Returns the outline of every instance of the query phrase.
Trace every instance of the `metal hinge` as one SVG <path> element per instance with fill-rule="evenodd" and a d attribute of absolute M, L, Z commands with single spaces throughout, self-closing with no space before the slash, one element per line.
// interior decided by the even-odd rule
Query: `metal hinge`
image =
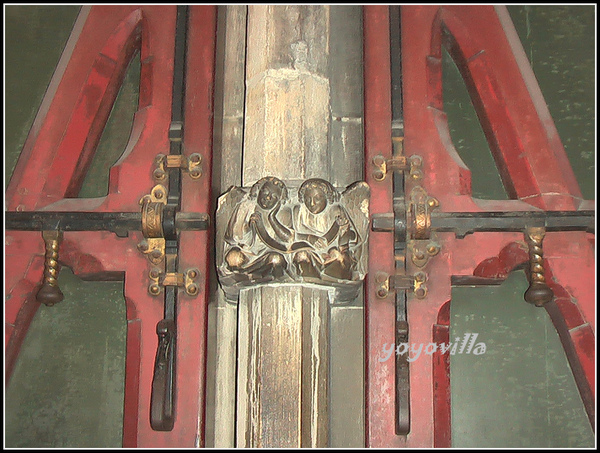
<path fill-rule="evenodd" d="M 157 268 L 152 268 L 148 274 L 151 282 L 148 288 L 149 293 L 154 296 L 160 295 L 165 286 L 183 287 L 187 295 L 196 296 L 199 291 L 199 287 L 196 282 L 200 274 L 198 269 L 189 269 L 182 273 L 165 273 Z"/>
<path fill-rule="evenodd" d="M 380 298 L 384 298 L 388 296 L 390 292 L 395 292 L 399 290 L 403 290 L 412 291 L 418 299 L 422 299 L 426 297 L 427 293 L 427 288 L 425 284 L 428 278 L 425 272 L 420 271 L 412 275 L 400 275 L 396 274 L 391 276 L 382 272 L 376 274 L 375 278 L 377 285 L 376 295 Z"/>
<path fill-rule="evenodd" d="M 153 187 L 150 194 L 145 195 L 140 201 L 141 209 L 141 215 L 142 233 L 145 239 L 138 244 L 138 249 L 145 254 L 151 263 L 155 265 L 159 264 L 164 260 L 166 243 L 165 241 L 163 227 L 163 219 L 164 207 L 167 202 L 167 190 L 165 186 L 158 184 Z"/>
<path fill-rule="evenodd" d="M 141 216 L 142 232 L 144 239 L 138 244 L 138 248 L 154 266 L 162 265 L 164 269 L 177 268 L 177 254 L 166 254 L 166 239 L 163 225 L 168 192 L 166 187 L 161 184 L 156 184 L 149 194 L 145 195 L 140 201 L 142 208 Z M 200 289 L 195 282 L 200 272 L 196 269 L 190 269 L 183 273 L 171 272 L 164 272 L 155 266 L 149 273 L 150 283 L 148 289 L 149 293 L 154 296 L 159 296 L 165 286 L 183 287 L 187 295 L 196 296 Z M 170 155 L 165 157 L 175 163 L 175 159 L 169 159 Z M 177 217 L 175 217 L 175 226 L 177 226 Z"/>
<path fill-rule="evenodd" d="M 423 174 L 421 169 L 422 165 L 422 157 L 415 155 L 409 157 L 403 156 L 394 156 L 388 159 L 381 155 L 378 155 L 373 158 L 372 162 L 375 168 L 373 171 L 373 176 L 375 180 L 382 181 L 385 179 L 388 172 L 398 171 L 402 171 L 408 174 L 411 179 L 418 180 L 422 178 Z"/>
<path fill-rule="evenodd" d="M 409 201 L 406 211 L 406 223 L 402 223 L 401 218 L 396 216 L 392 213 L 376 214 L 372 215 L 372 230 L 379 232 L 393 232 L 398 236 L 405 232 L 406 239 L 408 244 L 407 250 L 411 252 L 411 260 L 417 267 L 422 268 L 426 265 L 430 257 L 437 255 L 440 250 L 440 245 L 431 236 L 431 217 L 432 211 L 438 207 L 439 203 L 437 199 L 428 196 L 425 190 L 420 186 L 415 186 L 410 193 Z"/>
<path fill-rule="evenodd" d="M 172 154 L 168 155 L 162 154 L 158 154 L 155 159 L 156 167 L 153 172 L 153 176 L 156 181 L 163 185 L 168 178 L 168 174 L 167 169 L 172 168 L 179 168 L 184 172 L 188 173 L 192 179 L 199 179 L 202 175 L 201 162 L 202 164 L 202 156 L 196 152 L 187 156 L 180 154 Z"/>
<path fill-rule="evenodd" d="M 413 155 L 409 157 L 404 156 L 403 145 L 403 137 L 393 137 L 392 142 L 394 149 L 393 156 L 387 160 L 383 155 L 374 156 L 372 162 L 374 167 L 373 176 L 376 181 L 384 181 L 388 172 L 399 171 L 405 172 L 414 182 L 423 178 L 422 165 L 423 161 L 421 156 L 417 155 Z"/>

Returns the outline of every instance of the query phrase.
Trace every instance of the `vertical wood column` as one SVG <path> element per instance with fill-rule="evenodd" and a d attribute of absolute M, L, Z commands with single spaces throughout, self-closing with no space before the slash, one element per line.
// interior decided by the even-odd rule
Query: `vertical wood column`
<path fill-rule="evenodd" d="M 281 178 L 290 187 L 297 186 L 307 178 L 316 177 L 330 180 L 327 152 L 330 117 L 330 90 L 328 74 L 329 22 L 330 6 L 277 6 L 257 5 L 248 7 L 247 28 L 246 94 L 242 182 L 247 188 L 266 175 Z M 297 285 L 271 285 L 241 291 L 239 299 L 238 332 L 237 447 L 326 447 L 328 440 L 328 370 L 329 297 L 327 289 L 312 289 Z"/>
<path fill-rule="evenodd" d="M 276 176 L 290 185 L 297 185 L 307 178 L 314 177 L 329 179 L 330 174 L 327 156 L 328 135 L 330 120 L 330 85 L 328 76 L 329 6 L 294 6 L 257 5 L 248 7 L 245 126 L 243 167 L 243 186 L 249 186 L 264 176 Z"/>
<path fill-rule="evenodd" d="M 293 197 L 297 187 L 308 178 L 324 178 L 340 190 L 363 177 L 362 110 L 362 36 L 360 32 L 362 12 L 360 7 L 251 5 L 246 7 L 220 7 L 220 54 L 216 91 L 214 193 L 223 193 L 232 185 L 249 188 L 262 177 L 273 176 L 283 180 Z M 362 298 L 346 306 L 337 305 L 326 287 L 279 283 L 242 289 L 237 305 L 226 303 L 221 290 L 215 290 L 211 312 L 211 351 L 208 368 L 216 377 L 209 379 L 209 410 L 215 415 L 207 423 L 209 447 L 295 447 L 362 446 Z M 222 243 L 225 225 L 216 225 L 217 246 Z M 337 434 L 330 432 L 332 412 L 337 413 Z M 240 67 L 246 68 L 242 77 Z"/>
<path fill-rule="evenodd" d="M 265 286 L 242 291 L 239 302 L 237 447 L 269 448 L 326 447 L 328 439 L 328 416 L 327 403 L 328 363 L 329 299 L 326 291 L 294 285 L 282 286 Z"/>
<path fill-rule="evenodd" d="M 213 192 L 217 197 L 230 187 L 242 185 L 241 176 L 244 128 L 246 28 L 247 6 L 243 5 L 218 6 L 217 59 L 215 85 L 214 154 L 212 172 L 212 180 Z M 226 302 L 223 292 L 218 289 L 216 273 L 214 269 L 210 280 L 215 284 L 211 291 L 211 300 L 209 306 L 207 366 L 207 384 L 206 431 L 207 447 L 220 448 L 231 448 L 235 446 L 235 441 L 237 334 L 237 306 Z M 220 245 L 223 240 L 224 228 L 217 225 L 215 242 Z"/>

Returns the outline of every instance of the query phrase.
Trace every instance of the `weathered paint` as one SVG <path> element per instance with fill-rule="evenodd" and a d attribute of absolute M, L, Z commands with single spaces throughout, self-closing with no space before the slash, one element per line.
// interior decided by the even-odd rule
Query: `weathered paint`
<path fill-rule="evenodd" d="M 170 121 L 175 18 L 176 8 L 172 6 L 128 6 L 88 6 L 82 9 L 83 25 L 69 59 L 61 59 L 65 66 L 56 73 L 52 85 L 57 87 L 36 121 L 39 126 L 25 145 L 7 192 L 7 209 L 20 210 L 139 211 L 139 199 L 153 187 L 152 166 L 155 155 L 168 150 L 167 133 Z M 150 393 L 157 342 L 155 326 L 162 317 L 162 302 L 147 293 L 149 263 L 136 249 L 142 234 L 134 233 L 127 238 L 119 238 L 109 233 L 65 233 L 60 256 L 61 262 L 82 274 L 103 277 L 125 272 L 125 294 L 128 324 L 123 443 L 125 447 L 190 447 L 203 445 L 203 418 L 207 279 L 197 298 L 182 295 L 179 308 L 176 427 L 168 433 L 151 430 L 149 418 Z M 192 30 L 188 37 L 189 50 L 187 88 L 186 114 L 193 127 L 186 131 L 186 153 L 199 152 L 210 169 L 212 137 L 212 110 L 216 8 L 211 6 L 192 6 L 189 18 Z M 94 199 L 68 198 L 76 196 L 131 58 L 136 51 L 140 52 L 141 68 L 139 105 L 129 143 L 122 157 L 111 169 L 108 196 Z M 28 326 L 38 306 L 31 291 L 41 280 L 44 248 L 38 233 L 12 232 L 5 253 L 12 264 L 6 270 L 6 285 L 9 301 L 5 344 L 8 377 Z M 180 235 L 181 267 L 197 267 L 203 276 L 208 275 L 208 260 L 211 238 L 209 232 L 187 232 Z M 210 176 L 197 181 L 183 180 L 183 211 L 210 212 Z"/>
<path fill-rule="evenodd" d="M 576 181 L 540 92 L 505 9 L 491 6 L 402 6 L 402 48 L 403 72 L 405 155 L 417 154 L 423 156 L 425 177 L 422 184 L 430 196 L 438 198 L 442 211 L 529 210 L 533 206 L 546 210 L 577 209 L 584 204 Z M 373 285 L 367 285 L 367 445 L 381 447 L 402 446 L 425 447 L 447 447 L 451 446 L 450 429 L 449 410 L 447 365 L 433 355 L 410 363 L 411 432 L 405 437 L 394 434 L 394 369 L 392 361 L 377 363 L 376 358 L 384 343 L 394 343 L 392 297 L 381 300 L 375 297 Z M 426 300 L 408 299 L 410 343 L 425 344 L 445 335 L 439 312 L 451 299 L 451 276 L 503 277 L 526 258 L 517 245 L 524 237 L 514 233 L 477 233 L 458 240 L 453 234 L 441 233 L 434 236 L 442 251 L 430 260 L 426 268 L 428 276 L 428 294 Z M 463 74 L 509 195 L 515 199 L 504 201 L 474 199 L 471 194 L 470 172 L 460 159 L 451 142 L 442 100 L 441 45 L 446 44 Z M 576 328 L 562 338 L 570 363 L 582 363 L 585 377 L 577 382 L 581 390 L 594 385 L 593 327 L 577 329 L 593 321 L 595 308 L 589 282 L 594 280 L 593 248 L 584 233 L 554 233 L 547 236 L 546 268 L 560 273 L 554 288 L 558 292 L 568 287 L 569 295 L 579 309 L 568 314 L 559 298 L 559 307 Z M 365 141 L 367 171 L 372 155 L 390 156 L 390 131 L 384 130 L 390 119 L 389 47 L 387 7 L 367 5 L 364 18 L 365 50 Z M 372 233 L 370 257 L 377 256 L 370 264 L 370 281 L 379 269 L 392 274 L 393 247 L 378 237 L 387 233 Z M 392 211 L 388 178 L 383 183 L 371 182 L 373 198 L 371 213 Z M 577 242 L 586 261 L 585 267 L 575 265 L 564 248 Z M 409 273 L 417 271 L 415 266 L 409 264 Z M 573 313 L 583 315 L 575 321 Z"/>

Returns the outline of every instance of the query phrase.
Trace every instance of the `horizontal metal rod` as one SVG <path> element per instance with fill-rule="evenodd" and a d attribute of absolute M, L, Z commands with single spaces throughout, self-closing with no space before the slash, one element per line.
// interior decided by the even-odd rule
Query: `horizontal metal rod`
<path fill-rule="evenodd" d="M 591 210 L 584 211 L 523 211 L 501 212 L 440 212 L 432 211 L 430 230 L 441 232 L 453 232 L 460 237 L 476 232 L 521 232 L 530 227 L 543 227 L 548 231 L 583 231 L 595 233 L 595 211 Z"/>
<path fill-rule="evenodd" d="M 109 231 L 121 236 L 127 236 L 128 231 L 141 231 L 142 226 L 141 217 L 141 212 L 61 212 L 39 211 L 6 211 L 5 216 L 5 230 L 33 231 L 56 230 L 65 231 Z M 209 226 L 209 218 L 207 214 L 201 213 L 185 213 L 177 212 L 175 216 L 175 225 L 178 231 L 191 230 L 206 230 Z"/>

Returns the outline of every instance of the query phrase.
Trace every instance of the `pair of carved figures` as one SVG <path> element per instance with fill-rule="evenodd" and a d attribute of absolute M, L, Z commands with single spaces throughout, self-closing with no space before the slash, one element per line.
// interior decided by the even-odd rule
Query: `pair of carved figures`
<path fill-rule="evenodd" d="M 297 190 L 296 201 L 290 200 L 289 191 L 283 181 L 274 177 L 265 177 L 256 182 L 248 192 L 235 186 L 220 198 L 216 221 L 227 225 L 218 254 L 218 268 L 221 285 L 230 299 L 236 297 L 241 287 L 259 283 L 284 282 L 303 282 L 334 286 L 358 284 L 364 277 L 366 265 L 366 245 L 369 221 L 369 186 L 363 182 L 354 183 L 341 194 L 327 181 L 320 179 L 307 179 Z"/>

